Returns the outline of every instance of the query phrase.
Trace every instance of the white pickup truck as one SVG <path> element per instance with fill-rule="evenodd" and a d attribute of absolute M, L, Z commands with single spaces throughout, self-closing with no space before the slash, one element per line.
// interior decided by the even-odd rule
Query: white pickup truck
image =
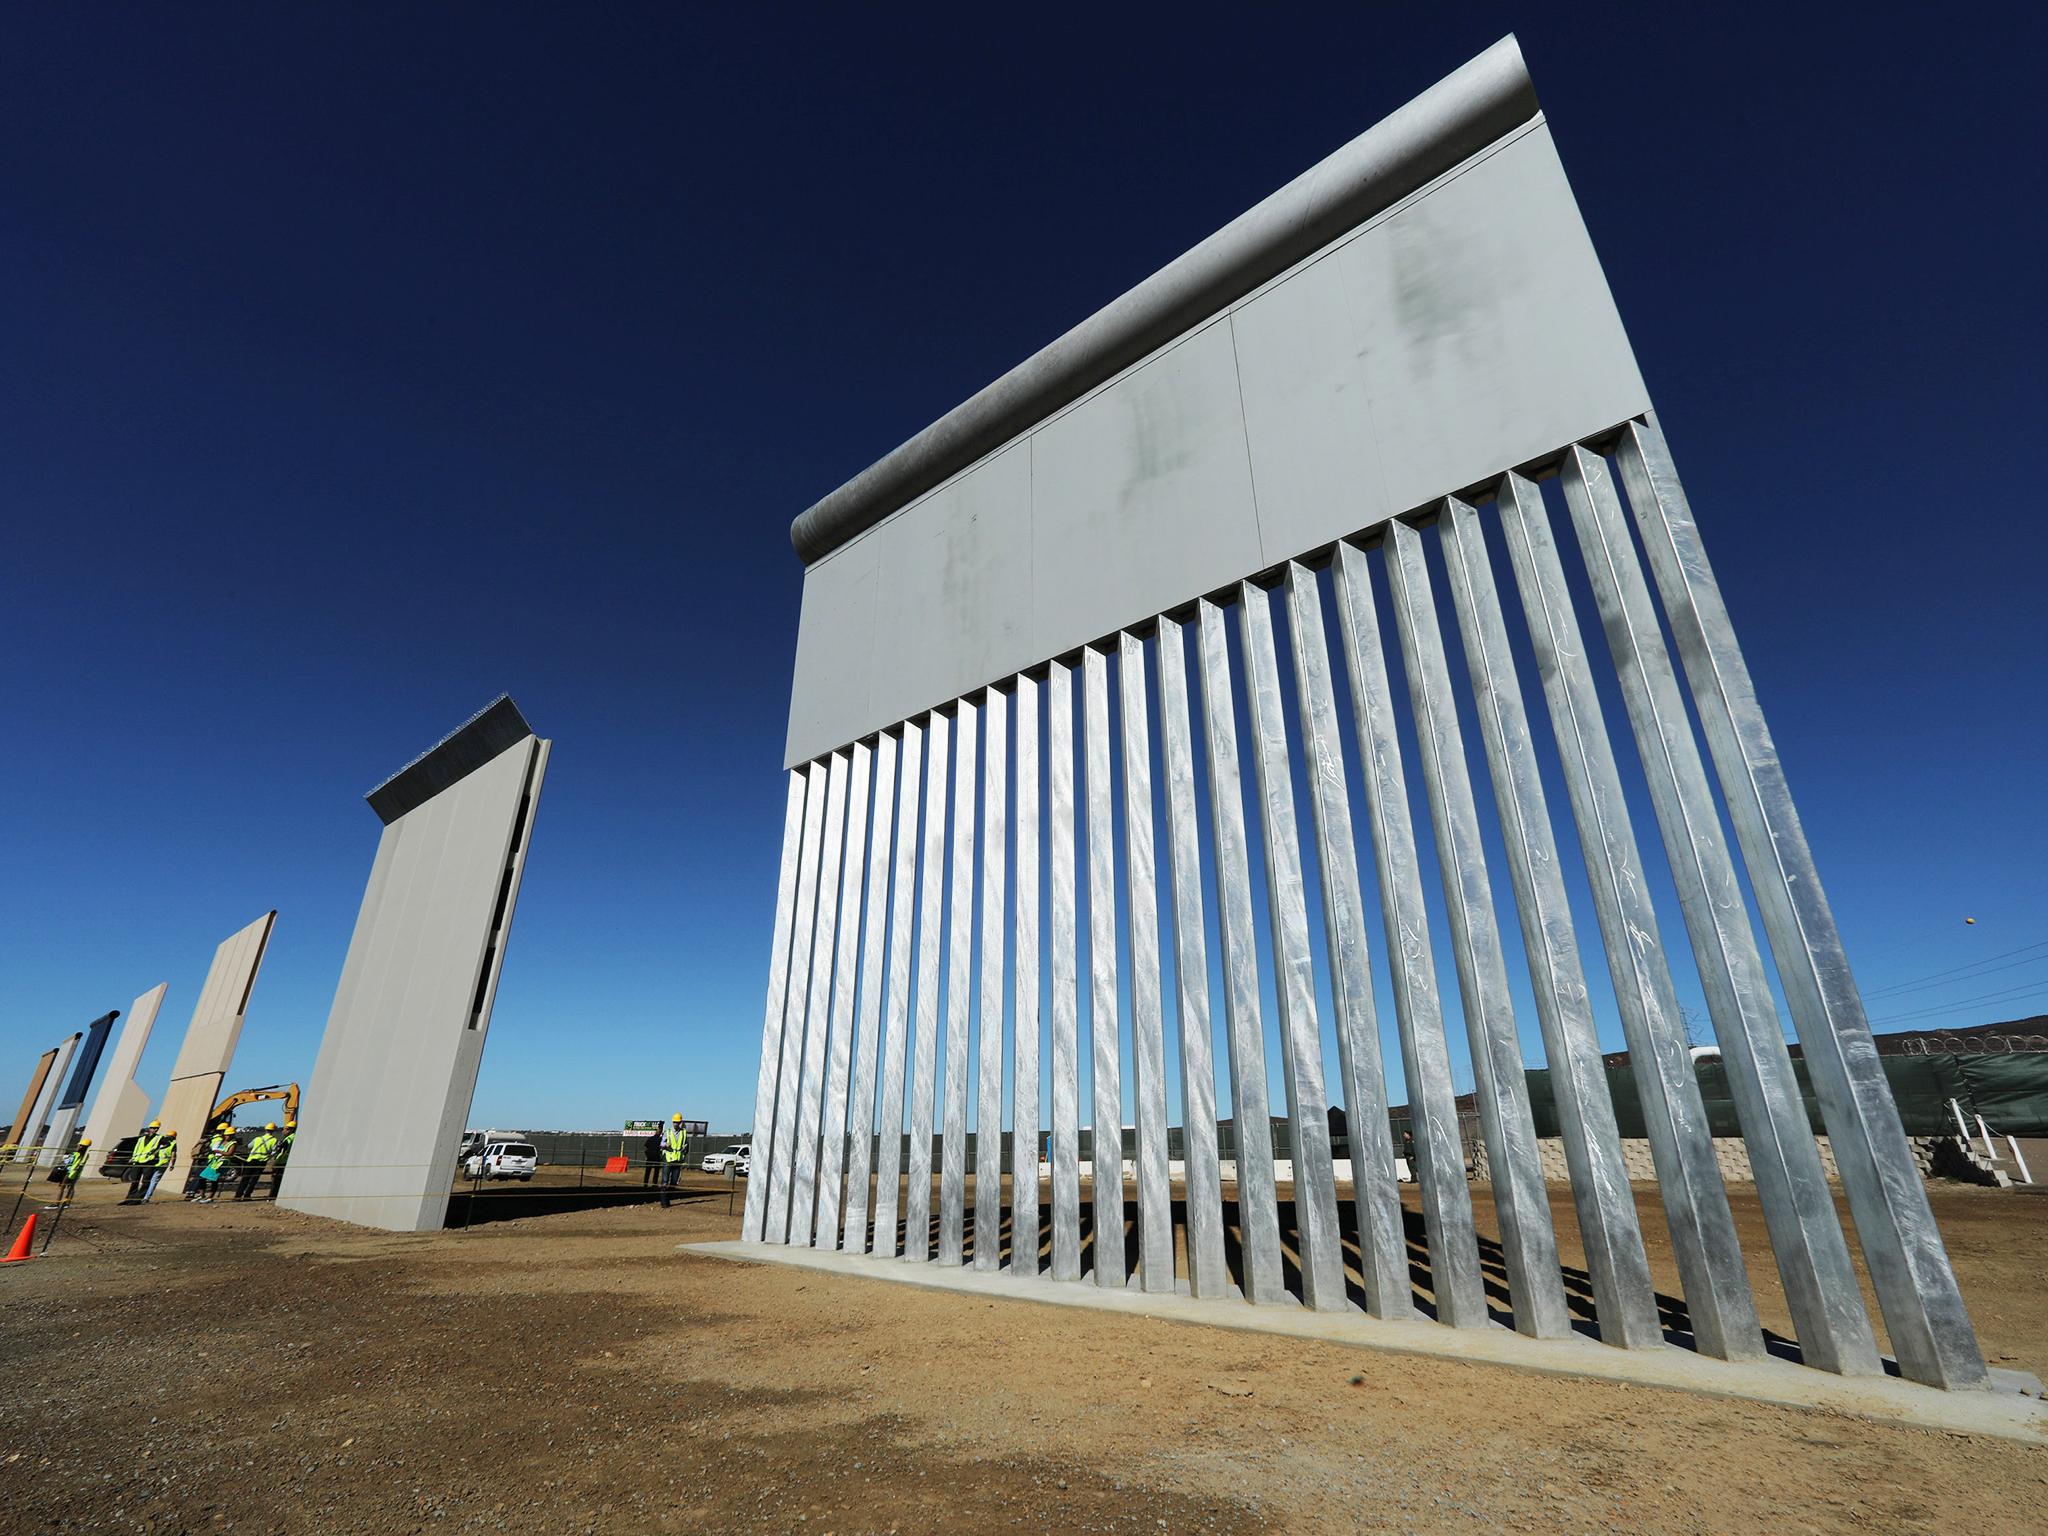
<path fill-rule="evenodd" d="M 742 1177 L 749 1172 L 751 1157 L 751 1144 L 732 1144 L 720 1151 L 707 1154 L 701 1164 L 702 1170 L 712 1173 L 723 1173 L 734 1168 Z"/>

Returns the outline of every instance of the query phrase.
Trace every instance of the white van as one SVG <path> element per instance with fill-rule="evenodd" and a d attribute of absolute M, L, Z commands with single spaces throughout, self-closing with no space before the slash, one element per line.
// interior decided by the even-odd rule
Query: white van
<path fill-rule="evenodd" d="M 536 1148 L 529 1142 L 491 1142 L 468 1155 L 463 1166 L 464 1176 L 473 1179 L 516 1179 L 529 1182 L 533 1178 L 537 1162 Z"/>

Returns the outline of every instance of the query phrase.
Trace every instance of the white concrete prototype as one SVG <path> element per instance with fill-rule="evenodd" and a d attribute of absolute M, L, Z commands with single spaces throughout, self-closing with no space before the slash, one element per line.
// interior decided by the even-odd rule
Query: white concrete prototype
<path fill-rule="evenodd" d="M 18 1128 L 14 1139 L 21 1144 L 14 1156 L 16 1161 L 25 1161 L 39 1152 L 47 1139 L 43 1134 L 48 1124 L 51 1107 L 72 1055 L 82 1036 L 75 1033 L 59 1044 L 24 1124 Z"/>
<path fill-rule="evenodd" d="M 304 1107 L 279 1202 L 293 1209 L 396 1232 L 434 1230 L 444 1222 L 462 1133 L 472 1097 L 551 743 L 534 736 L 507 699 L 499 701 L 369 798 L 385 823 Z"/>
<path fill-rule="evenodd" d="M 161 983 L 134 1000 L 117 1039 L 100 1088 L 86 1116 L 84 1135 L 103 1150 L 144 1125 L 150 1099 L 135 1081 L 135 1073 L 169 985 Z"/>
<path fill-rule="evenodd" d="M 170 1083 L 158 1115 L 164 1131 L 176 1131 L 182 1161 L 191 1149 L 203 1144 L 207 1123 L 239 1041 L 250 998 L 277 915 L 272 909 L 219 943 L 173 1067 Z"/>

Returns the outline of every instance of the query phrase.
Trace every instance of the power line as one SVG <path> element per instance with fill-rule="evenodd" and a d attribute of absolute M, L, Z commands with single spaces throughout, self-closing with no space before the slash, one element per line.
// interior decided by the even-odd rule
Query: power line
<path fill-rule="evenodd" d="M 2048 952 L 1998 965 L 1991 965 L 1966 975 L 1951 976 L 1944 980 L 1925 981 L 1914 985 L 1890 988 L 1878 993 L 1866 994 L 1866 1001 L 1871 997 L 1900 997 L 1916 992 L 1964 983 L 2004 971 L 2048 963 Z"/>
<path fill-rule="evenodd" d="M 1870 1021 L 1874 1024 L 1886 1024 L 1903 1022 L 1965 1010 L 1974 1006 L 2007 1000 L 2048 991 L 2048 983 L 2032 982 L 2015 987 L 1949 1003 L 1934 1005 Z"/>
<path fill-rule="evenodd" d="M 1879 988 L 1864 990 L 1865 1000 L 1915 989 L 1926 983 L 1957 975 L 1983 965 L 2048 948 L 2048 938 L 2024 946 L 1920 977 L 1908 979 Z"/>

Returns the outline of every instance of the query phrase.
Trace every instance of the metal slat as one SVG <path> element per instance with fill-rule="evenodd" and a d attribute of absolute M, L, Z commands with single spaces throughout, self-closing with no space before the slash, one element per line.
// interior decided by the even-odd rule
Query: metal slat
<path fill-rule="evenodd" d="M 1561 1273 L 1528 1099 L 1524 1069 L 1474 800 L 1421 535 L 1408 524 L 1393 522 L 1386 529 L 1389 582 L 1415 716 L 1419 756 L 1431 811 L 1459 982 L 1470 1039 L 1479 1108 L 1517 1331 L 1536 1337 L 1558 1337 L 1570 1331 Z"/>
<path fill-rule="evenodd" d="M 1205 925 L 1185 655 L 1185 625 L 1164 616 L 1158 622 L 1161 744 L 1166 787 L 1169 862 L 1174 900 L 1176 978 L 1182 1085 L 1188 1276 L 1192 1295 L 1201 1298 L 1221 1297 L 1231 1291 L 1224 1245 Z"/>
<path fill-rule="evenodd" d="M 1294 654 L 1302 740 L 1315 830 L 1340 1069 L 1343 1082 L 1363 1282 L 1369 1311 L 1377 1317 L 1408 1318 L 1414 1310 L 1364 916 L 1364 908 L 1319 587 L 1314 572 L 1292 561 L 1285 572 L 1286 605 Z"/>
<path fill-rule="evenodd" d="M 1091 647 L 1083 651 L 1084 710 L 1090 950 L 1090 980 L 1093 1112 L 1092 1119 L 1092 1213 L 1095 1239 L 1092 1278 L 1098 1286 L 1121 1288 L 1126 1284 L 1122 1146 L 1112 787 L 1111 783 L 1107 665 L 1103 653 Z M 1104 1121 L 1108 1123 L 1108 1179 L 1104 1178 Z"/>
<path fill-rule="evenodd" d="M 1004 978 L 1005 974 L 1005 899 L 1007 851 L 1006 784 L 1008 768 L 1007 697 L 992 686 L 984 694 L 981 962 L 978 1015 L 978 1094 L 975 1167 L 974 1268 L 994 1273 L 1000 1266 Z"/>
<path fill-rule="evenodd" d="M 879 1115 L 875 1229 L 872 1252 L 891 1258 L 899 1252 L 898 1228 L 909 1021 L 909 991 L 919 798 L 923 756 L 923 729 L 914 721 L 902 726 L 896 840 L 892 886 L 887 989 L 887 1034 Z"/>
<path fill-rule="evenodd" d="M 825 802 L 826 765 L 813 762 L 806 771 L 807 789 L 796 906 L 792 937 L 792 973 L 786 999 L 776 1115 L 765 1168 L 750 1170 L 750 1180 L 765 1179 L 769 1189 L 759 1234 L 747 1233 L 769 1243 L 786 1243 L 788 1235 L 789 1199 L 804 1038 L 804 1013 L 807 1003 Z"/>
<path fill-rule="evenodd" d="M 1836 1155 L 1872 1281 L 1904 1375 L 1945 1389 L 1980 1386 L 1988 1378 L 1982 1351 L 1959 1291 L 1870 1034 L 1865 1011 L 1739 644 L 1661 433 L 1653 421 L 1626 426 L 1617 450 L 1632 509 L 1687 676 Z"/>
<path fill-rule="evenodd" d="M 1253 1303 L 1286 1302 L 1279 1234 L 1255 934 L 1251 906 L 1251 885 L 1227 637 L 1222 610 L 1207 598 L 1196 604 L 1207 751 L 1231 1083 L 1244 1294 Z"/>
<path fill-rule="evenodd" d="M 804 1060 L 792 1176 L 788 1239 L 792 1245 L 804 1244 L 812 1230 L 821 1110 L 832 997 L 832 962 L 837 925 L 840 868 L 844 837 L 850 759 L 846 752 L 836 752 L 830 759 L 817 914 L 814 932 Z"/>
<path fill-rule="evenodd" d="M 1048 682 L 1048 787 L 1051 972 L 1052 1124 L 1050 1154 L 1052 1209 L 1051 1274 L 1054 1280 L 1080 1279 L 1078 1164 L 1078 986 L 1073 715 L 1073 666 L 1056 660 L 1050 664 Z"/>
<path fill-rule="evenodd" d="M 1137 1182 L 1141 1288 L 1147 1292 L 1170 1293 L 1175 1289 L 1174 1246 L 1168 1150 L 1164 1044 L 1159 950 L 1156 859 L 1144 642 L 1126 631 L 1119 637 L 1120 723 L 1122 732 L 1134 1090 L 1138 1136 Z"/>
<path fill-rule="evenodd" d="M 1039 1229 L 1039 1191 L 1037 1173 L 1040 1095 L 1040 1033 L 1039 684 L 1033 677 L 1019 676 L 1015 686 L 1016 800 L 1014 1007 L 1013 1154 L 1011 1274 L 1035 1277 L 1038 1273 Z"/>
<path fill-rule="evenodd" d="M 861 968 L 858 1055 L 855 1063 L 849 1124 L 847 1191 L 842 1248 L 855 1254 L 868 1252 L 868 1218 L 871 1205 L 872 1162 L 883 977 L 884 943 L 888 928 L 888 869 L 894 819 L 895 773 L 898 745 L 896 738 L 885 732 L 877 740 L 874 763 L 873 829 L 868 852 L 865 906 L 866 923 Z"/>
<path fill-rule="evenodd" d="M 1328 1109 L 1295 807 L 1269 595 L 1255 584 L 1240 583 L 1239 607 L 1255 770 L 1262 824 L 1269 918 L 1287 1104 L 1292 1132 L 1294 1206 L 1305 1301 L 1313 1311 L 1342 1311 L 1347 1303 L 1329 1131 Z"/>
<path fill-rule="evenodd" d="M 1664 1344 L 1650 1271 L 1620 1145 L 1605 1070 L 1550 818 L 1494 577 L 1476 509 L 1452 497 L 1440 526 L 1453 603 L 1462 636 L 1552 1083 L 1568 1170 L 1603 1342 L 1627 1348 L 1659 1347 Z"/>
<path fill-rule="evenodd" d="M 1878 1369 L 1874 1342 L 1742 901 L 1705 777 L 1659 636 L 1644 651 L 1635 637 L 1655 633 L 1655 616 L 1645 609 L 1632 618 L 1606 558 L 1590 563 L 1665 848 L 1742 1124 L 1756 1184 L 1795 1326 L 1809 1364 L 1860 1375 Z M 1513 474 L 1501 486 L 1500 512 L 1565 768 L 1613 980 L 1632 1054 L 1656 1061 L 1658 1039 L 1670 1056 L 1689 1055 L 1656 917 L 1586 653 L 1541 495 L 1530 481 Z M 1562 473 L 1568 501 L 1584 508 L 1594 529 L 1609 519 L 1592 515 L 1588 466 L 1605 481 L 1604 465 L 1568 456 Z M 1672 1228 L 1702 1226 L 1682 1176 L 1659 1168 Z M 1707 1240 L 1697 1230 L 1677 1246 L 1698 1248 Z M 1729 1241 L 1717 1210 L 1706 1220 Z"/>
<path fill-rule="evenodd" d="M 839 913 L 834 1000 L 821 1125 L 816 1208 L 811 1243 L 815 1248 L 832 1249 L 838 1247 L 845 1137 L 867 830 L 872 749 L 864 742 L 853 747 Z"/>
<path fill-rule="evenodd" d="M 804 771 L 792 770 L 788 777 L 784 828 L 778 872 L 774 925 L 754 1112 L 752 1122 L 754 1140 L 765 1149 L 772 1137 L 789 966 L 806 783 Z M 759 1178 L 749 1177 L 742 1219 L 742 1237 L 758 1236 L 767 1196 L 765 1165 Z"/>
<path fill-rule="evenodd" d="M 1478 1327 L 1488 1321 L 1440 1000 L 1395 715 L 1366 553 L 1348 544 L 1336 546 L 1333 581 L 1351 686 L 1359 746 L 1404 1064 L 1437 1320 L 1452 1327 Z"/>
<path fill-rule="evenodd" d="M 969 1039 L 974 931 L 973 907 L 976 839 L 975 802 L 979 708 L 971 699 L 957 702 L 949 923 L 947 941 L 947 1032 L 939 1214 L 938 1263 L 959 1266 L 964 1256 L 964 1184 L 966 1157 L 968 1086 L 970 1071 Z"/>
<path fill-rule="evenodd" d="M 910 1136 L 903 1258 L 912 1262 L 926 1262 L 931 1255 L 931 1164 L 936 1065 L 942 886 L 946 830 L 946 794 L 950 748 L 950 718 L 936 712 L 930 717 L 920 894 L 916 1006 L 917 1022 L 910 1090 Z"/>
<path fill-rule="evenodd" d="M 1499 514 L 1550 713 L 1599 925 L 1628 1046 L 1677 1269 L 1698 1344 L 1706 1354 L 1726 1354 L 1730 1340 L 1755 1336 L 1755 1306 L 1714 1148 L 1649 889 L 1587 655 L 1539 493 L 1521 474 L 1500 481 Z M 1757 1179 L 1770 1217 L 1769 1178 L 1759 1160 Z M 1662 795 L 1651 763 L 1651 792 Z M 1624 690 L 1633 686 L 1624 665 Z"/>

